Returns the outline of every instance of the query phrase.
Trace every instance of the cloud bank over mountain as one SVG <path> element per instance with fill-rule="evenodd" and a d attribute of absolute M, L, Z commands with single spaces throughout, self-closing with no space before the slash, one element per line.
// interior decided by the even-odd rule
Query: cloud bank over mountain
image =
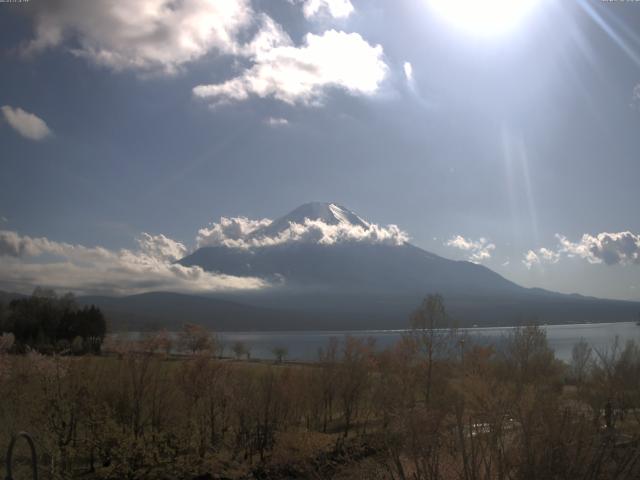
<path fill-rule="evenodd" d="M 44 237 L 31 237 L 9 230 L 0 230 L 0 267 L 3 273 L 0 279 L 0 288 L 25 292 L 37 285 L 80 293 L 116 295 L 131 294 L 153 291 L 168 291 L 189 293 L 263 289 L 271 285 L 267 280 L 249 276 L 242 277 L 205 271 L 197 266 L 185 266 L 176 262 L 189 254 L 190 250 L 186 245 L 162 234 L 154 235 L 143 233 L 136 239 L 137 249 L 110 250 L 102 247 L 89 247 L 54 241 Z M 300 207 L 289 214 L 274 221 L 268 219 L 252 220 L 245 217 L 225 218 L 199 230 L 195 241 L 196 247 L 219 246 L 234 249 L 250 249 L 300 243 L 327 245 L 349 242 L 392 245 L 400 245 L 408 241 L 408 235 L 393 224 L 385 227 L 367 222 L 343 207 L 333 204 L 310 203 Z"/>
<path fill-rule="evenodd" d="M 308 243 L 326 245 L 350 242 L 391 245 L 401 245 L 409 240 L 408 234 L 395 225 L 382 226 L 364 221 L 352 212 L 334 204 L 307 204 L 293 211 L 289 215 L 275 221 L 267 219 L 251 220 L 245 217 L 228 218 L 223 216 L 219 221 L 199 230 L 196 242 L 198 248 L 208 246 L 219 246 L 244 249 L 267 247 L 293 243 Z"/>
<path fill-rule="evenodd" d="M 252 233 L 263 227 L 270 225 L 272 221 L 268 219 L 252 220 L 245 217 L 232 217 L 234 218 L 221 217 L 219 223 L 212 223 L 207 227 L 200 229 L 196 238 L 196 242 L 197 248 L 208 246 L 222 246 L 236 248 L 248 248 L 253 245 L 248 245 L 247 240 Z"/>
<path fill-rule="evenodd" d="M 155 291 L 168 291 L 190 293 L 264 288 L 268 285 L 265 281 L 251 277 L 237 277 L 206 272 L 198 267 L 187 267 L 173 262 L 185 254 L 187 250 L 185 246 L 163 235 L 142 234 L 138 240 L 138 250 L 123 249 L 114 251 L 99 247 L 90 247 L 19 235 L 16 231 L 0 231 L 0 267 L 2 274 L 0 281 L 1 288 L 28 293 L 35 285 L 87 294 L 123 295 Z"/>

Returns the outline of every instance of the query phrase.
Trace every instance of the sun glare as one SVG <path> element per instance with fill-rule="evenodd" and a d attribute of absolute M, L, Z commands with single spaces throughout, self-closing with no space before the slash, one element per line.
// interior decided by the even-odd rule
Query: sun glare
<path fill-rule="evenodd" d="M 514 29 L 533 9 L 541 0 L 427 0 L 432 9 L 448 22 L 472 34 L 485 35 L 499 35 Z"/>

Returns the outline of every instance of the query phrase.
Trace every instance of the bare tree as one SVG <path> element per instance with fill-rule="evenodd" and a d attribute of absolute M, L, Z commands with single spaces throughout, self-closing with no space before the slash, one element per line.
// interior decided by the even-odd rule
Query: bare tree
<path fill-rule="evenodd" d="M 239 341 L 237 341 L 232 345 L 232 350 L 237 359 L 239 359 L 246 355 L 247 355 L 248 350 L 246 346 L 243 342 Z"/>
<path fill-rule="evenodd" d="M 185 324 L 179 338 L 182 349 L 193 354 L 204 351 L 214 351 L 214 342 L 211 333 L 202 326 L 193 324 Z"/>
<path fill-rule="evenodd" d="M 333 414 L 333 406 L 336 395 L 337 383 L 336 379 L 337 375 L 338 354 L 339 340 L 335 337 L 331 337 L 326 348 L 321 348 L 318 353 L 321 370 L 319 378 L 322 402 L 322 430 L 325 434 L 327 431 L 328 422 L 332 420 Z"/>
<path fill-rule="evenodd" d="M 345 423 L 344 428 L 344 437 L 347 437 L 354 421 L 363 396 L 369 385 L 370 371 L 370 364 L 372 360 L 373 346 L 372 340 L 369 339 L 365 340 L 352 337 L 347 337 L 345 340 L 342 359 L 338 366 L 337 376 L 338 390 L 338 397 L 341 403 L 342 411 Z"/>
<path fill-rule="evenodd" d="M 588 372 L 592 358 L 592 349 L 588 343 L 582 338 L 581 338 L 579 342 L 574 345 L 572 349 L 572 357 L 570 367 L 571 377 L 578 385 L 582 384 Z"/>
<path fill-rule="evenodd" d="M 443 338 L 451 332 L 444 333 L 438 329 L 446 328 L 447 318 L 443 297 L 439 294 L 431 294 L 425 298 L 418 309 L 412 314 L 411 319 L 412 335 L 419 349 L 425 357 L 426 367 L 425 392 L 425 398 L 428 403 L 431 398 L 433 379 L 433 367 L 435 355 L 443 352 L 443 348 L 449 347 L 452 341 L 448 338 Z"/>
<path fill-rule="evenodd" d="M 272 351 L 277 363 L 282 363 L 284 359 L 288 354 L 288 350 L 284 347 L 279 346 L 281 347 L 274 347 Z"/>

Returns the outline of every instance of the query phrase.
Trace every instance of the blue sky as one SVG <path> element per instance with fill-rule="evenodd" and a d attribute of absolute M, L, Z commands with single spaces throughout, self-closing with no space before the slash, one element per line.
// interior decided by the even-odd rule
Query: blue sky
<path fill-rule="evenodd" d="M 362 1 L 352 0 L 98 1 L 61 0 L 54 2 L 32 1 L 20 4 L 0 3 L 0 222 L 5 235 L 3 288 L 25 289 L 29 281 L 73 289 L 71 283 L 57 284 L 35 257 L 15 253 L 35 239 L 88 248 L 103 247 L 123 262 L 121 251 L 150 254 L 139 242 L 143 231 L 173 250 L 170 256 L 195 247 L 197 230 L 223 217 L 274 218 L 309 200 L 336 202 L 381 225 L 397 224 L 418 246 L 450 258 L 475 260 L 523 285 L 607 297 L 640 300 L 640 160 L 640 4 L 626 2 L 520 0 L 531 7 L 505 31 L 477 31 L 461 26 L 458 17 L 438 10 L 436 0 Z M 63 253 L 65 261 L 80 265 L 75 253 Z"/>

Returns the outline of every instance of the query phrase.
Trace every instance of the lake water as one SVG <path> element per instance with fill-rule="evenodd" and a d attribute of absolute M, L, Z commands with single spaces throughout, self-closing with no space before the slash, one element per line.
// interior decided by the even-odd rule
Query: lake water
<path fill-rule="evenodd" d="M 223 355 L 229 357 L 233 356 L 232 347 L 237 342 L 242 342 L 250 351 L 251 359 L 274 359 L 273 349 L 279 347 L 287 349 L 287 360 L 298 361 L 314 361 L 318 359 L 318 350 L 326 346 L 332 337 L 342 340 L 347 336 L 359 338 L 374 338 L 376 348 L 382 350 L 396 343 L 408 330 L 360 330 L 356 331 L 295 331 L 273 332 L 218 332 L 217 336 L 224 348 Z M 554 351 L 557 358 L 566 361 L 570 360 L 573 346 L 583 338 L 594 349 L 603 350 L 610 347 L 617 337 L 622 347 L 627 340 L 633 339 L 640 343 L 640 327 L 633 322 L 619 322 L 617 323 L 604 323 L 561 325 L 546 325 L 541 327 L 546 331 L 548 343 Z M 460 328 L 459 332 L 465 332 L 471 340 L 480 344 L 498 344 L 512 332 L 515 327 Z M 143 334 L 136 332 L 130 332 L 124 335 L 131 339 L 137 339 Z M 176 339 L 178 334 L 174 332 L 172 336 Z"/>
<path fill-rule="evenodd" d="M 232 356 L 231 348 L 235 342 L 241 341 L 250 349 L 251 358 L 266 359 L 275 358 L 272 352 L 275 347 L 285 347 L 288 351 L 287 360 L 310 361 L 317 360 L 319 348 L 325 347 L 332 336 L 342 340 L 346 335 L 361 338 L 373 337 L 376 341 L 376 348 L 383 349 L 394 344 L 407 330 L 372 330 L 370 331 L 332 331 L 250 332 L 233 332 L 219 333 L 218 337 L 224 343 L 224 356 Z M 583 339 L 594 348 L 601 350 L 610 347 L 617 336 L 622 346 L 629 338 L 640 342 L 640 327 L 633 322 L 614 323 L 551 325 L 541 327 L 546 331 L 549 344 L 558 359 L 569 361 L 573 345 Z M 513 327 L 490 327 L 461 329 L 473 339 L 481 343 L 498 342 L 509 334 Z"/>

